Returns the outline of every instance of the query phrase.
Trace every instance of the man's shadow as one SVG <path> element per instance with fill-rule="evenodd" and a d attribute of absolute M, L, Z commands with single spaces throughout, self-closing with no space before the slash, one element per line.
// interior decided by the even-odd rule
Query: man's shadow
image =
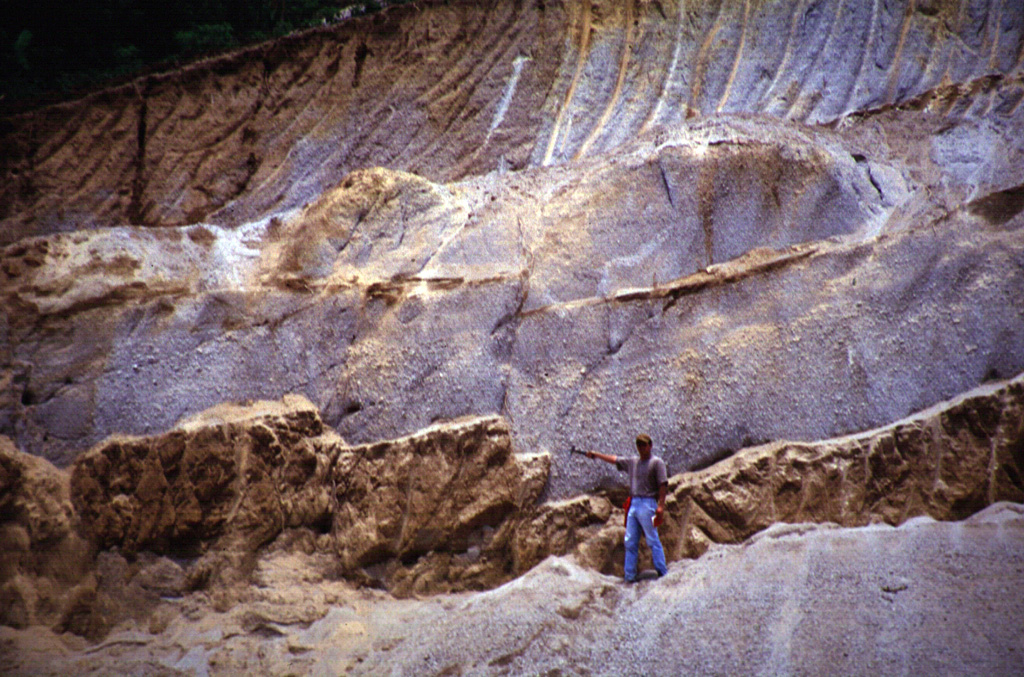
<path fill-rule="evenodd" d="M 636 582 L 646 581 L 651 580 L 657 580 L 659 576 L 656 570 L 652 569 L 644 569 L 637 574 Z"/>

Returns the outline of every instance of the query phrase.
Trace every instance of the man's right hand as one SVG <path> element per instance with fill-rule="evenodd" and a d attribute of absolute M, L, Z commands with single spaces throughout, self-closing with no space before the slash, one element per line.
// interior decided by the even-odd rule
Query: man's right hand
<path fill-rule="evenodd" d="M 600 453 L 592 450 L 585 453 L 589 459 L 598 459 L 611 464 L 616 464 L 618 460 L 616 456 Z"/>

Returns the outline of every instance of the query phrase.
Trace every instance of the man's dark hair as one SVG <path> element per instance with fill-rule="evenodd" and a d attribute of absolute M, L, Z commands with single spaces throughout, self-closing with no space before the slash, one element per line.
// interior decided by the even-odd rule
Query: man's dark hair
<path fill-rule="evenodd" d="M 639 434 L 636 438 L 636 444 L 638 447 L 642 444 L 645 446 L 652 446 L 652 441 L 649 435 L 645 434 Z"/>

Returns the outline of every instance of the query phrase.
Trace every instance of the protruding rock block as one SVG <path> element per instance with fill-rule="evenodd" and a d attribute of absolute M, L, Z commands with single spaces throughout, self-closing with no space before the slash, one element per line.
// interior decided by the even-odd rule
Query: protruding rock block
<path fill-rule="evenodd" d="M 80 456 L 69 473 L 17 450 L 0 438 L 0 595 L 3 624 L 19 627 L 40 623 L 97 639 L 121 619 L 146 617 L 164 595 L 179 595 L 191 588 L 211 586 L 216 607 L 226 609 L 244 598 L 256 563 L 270 552 L 314 554 L 326 577 L 342 577 L 404 596 L 493 588 L 530 569 L 550 555 L 573 554 L 579 564 L 608 573 L 622 573 L 622 513 L 608 493 L 537 504 L 551 473 L 550 455 L 515 453 L 508 421 L 498 416 L 465 418 L 433 425 L 407 437 L 351 447 L 322 423 L 317 409 L 302 396 L 289 396 L 278 402 L 218 406 L 183 422 L 161 436 L 110 439 Z M 737 543 L 777 523 L 897 524 L 918 515 L 960 520 L 997 501 L 1024 501 L 1024 374 L 1010 381 L 988 385 L 880 430 L 814 443 L 778 443 L 747 449 L 705 470 L 672 477 L 662 538 L 670 559 L 698 557 L 714 543 Z"/>
<path fill-rule="evenodd" d="M 341 450 L 332 474 L 337 506 L 333 532 L 344 568 L 385 585 L 395 593 L 430 593 L 462 589 L 492 587 L 517 573 L 513 546 L 518 522 L 532 509 L 547 481 L 550 459 L 545 455 L 515 456 L 508 424 L 501 417 L 482 417 L 433 426 L 408 437 Z"/>
<path fill-rule="evenodd" d="M 335 441 L 321 438 L 324 429 L 317 409 L 303 397 L 287 395 L 282 402 L 261 402 L 248 407 L 225 405 L 208 410 L 163 435 L 135 438 L 112 438 L 79 457 L 73 467 L 71 484 L 73 499 L 89 535 L 101 547 L 117 547 L 130 553 L 146 550 L 190 556 L 200 555 L 214 542 L 251 551 L 275 537 L 284 527 L 318 523 L 329 513 L 329 499 L 325 480 L 330 460 L 324 448 Z"/>
<path fill-rule="evenodd" d="M 777 522 L 833 522 L 846 527 L 881 522 L 896 525 L 916 516 L 927 515 L 940 520 L 961 520 L 998 501 L 1024 502 L 1024 375 L 1001 385 L 989 385 L 881 429 L 815 443 L 780 442 L 747 449 L 703 471 L 672 477 L 667 512 L 666 549 L 673 557 L 697 557 L 712 543 L 736 543 Z"/>
<path fill-rule="evenodd" d="M 876 523 L 896 525 L 924 514 L 938 520 L 961 520 L 999 501 L 1024 502 L 1024 373 L 1011 381 L 987 385 L 886 427 L 850 436 L 813 442 L 780 442 L 744 449 L 705 470 L 671 476 L 661 539 L 669 560 L 701 557 L 713 544 L 739 543 L 777 523 L 832 523 L 849 528 Z M 612 507 L 603 526 L 594 529 L 592 516 L 547 503 L 538 510 L 540 517 L 554 510 L 571 523 L 564 530 L 575 535 L 575 542 L 567 547 L 557 538 L 548 539 L 550 555 L 572 551 L 579 562 L 607 573 L 622 575 L 623 549 L 623 511 Z M 543 531 L 539 517 L 529 527 L 534 533 Z"/>
<path fill-rule="evenodd" d="M 324 278 L 334 278 L 337 283 L 363 278 L 370 274 L 375 281 L 409 277 L 420 272 L 441 247 L 453 224 L 464 222 L 470 210 L 463 200 L 457 200 L 448 187 L 409 173 L 375 167 L 354 171 L 325 192 L 275 232 L 275 243 L 266 249 L 262 258 L 264 282 L 281 287 L 302 290 Z"/>
<path fill-rule="evenodd" d="M 578 548 L 581 561 L 597 569 L 604 569 L 603 554 L 598 562 L 586 556 L 594 548 L 585 546 L 608 521 L 613 509 L 612 503 L 606 497 L 585 495 L 571 499 L 549 502 L 538 506 L 532 517 L 517 529 L 514 541 L 515 564 L 517 572 L 525 572 L 552 554 L 559 555 L 572 552 Z"/>
<path fill-rule="evenodd" d="M 260 402 L 247 406 L 221 405 L 192 418 L 161 436 L 110 439 L 77 458 L 71 477 L 72 495 L 87 534 L 102 549 L 116 549 L 132 557 L 143 551 L 195 559 L 186 574 L 192 586 L 245 580 L 260 548 L 281 537 L 282 547 L 301 547 L 337 557 L 337 572 L 366 584 L 382 586 L 399 595 L 494 587 L 542 559 L 533 553 L 519 566 L 517 526 L 530 516 L 550 474 L 548 455 L 515 455 L 507 422 L 494 416 L 437 424 L 408 437 L 352 447 L 322 424 L 318 410 L 302 396 L 287 396 L 280 402 Z"/>

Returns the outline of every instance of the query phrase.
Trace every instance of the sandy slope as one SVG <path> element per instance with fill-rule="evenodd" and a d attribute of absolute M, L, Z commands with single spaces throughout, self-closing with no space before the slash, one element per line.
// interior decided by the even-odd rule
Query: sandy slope
<path fill-rule="evenodd" d="M 257 568 L 252 600 L 223 614 L 204 593 L 166 600 L 149 622 L 124 625 L 96 646 L 40 628 L 20 631 L 0 627 L 6 675 L 122 674 L 201 675 L 257 674 L 476 675 L 507 674 L 592 675 L 712 673 L 869 675 L 887 672 L 959 675 L 1016 674 L 1021 664 L 1020 624 L 1024 619 L 1024 602 L 1016 592 L 1024 574 L 1024 507 L 1002 502 L 961 523 L 937 523 L 922 517 L 898 528 L 875 526 L 852 529 L 805 525 L 779 525 L 741 546 L 719 546 L 699 560 L 673 564 L 666 578 L 630 585 L 579 567 L 570 560 L 553 557 L 523 577 L 492 591 L 403 601 L 322 579 L 322 562 L 295 554 L 266 557 Z"/>

